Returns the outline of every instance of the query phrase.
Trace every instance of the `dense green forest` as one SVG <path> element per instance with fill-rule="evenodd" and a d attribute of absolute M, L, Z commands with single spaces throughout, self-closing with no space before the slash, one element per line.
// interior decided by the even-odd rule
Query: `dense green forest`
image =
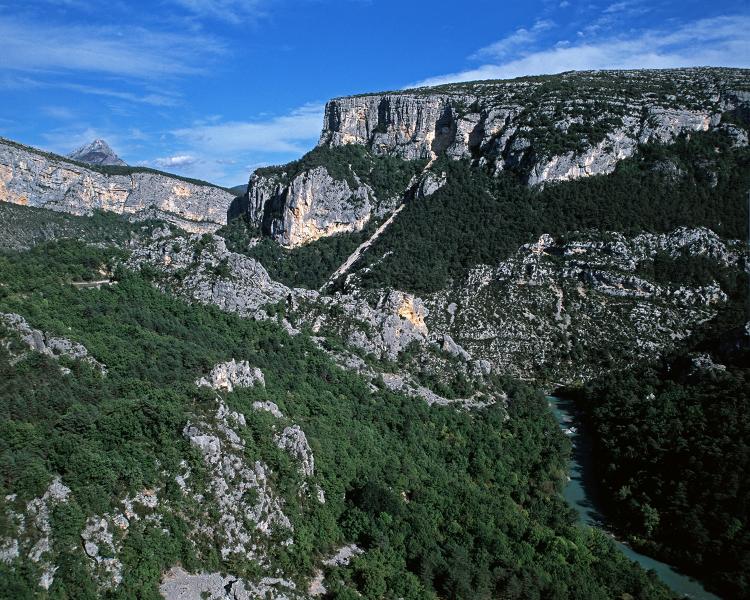
<path fill-rule="evenodd" d="M 534 241 L 542 233 L 557 235 L 588 229 L 616 231 L 625 233 L 666 232 L 680 226 L 707 226 L 723 237 L 742 238 L 747 220 L 746 190 L 750 188 L 750 149 L 732 148 L 729 139 L 721 133 L 704 133 L 681 139 L 671 146 L 643 146 L 636 157 L 620 162 L 613 174 L 547 185 L 542 189 L 529 189 L 510 172 L 495 177 L 464 162 L 442 159 L 431 168 L 448 172 L 448 183 L 434 194 L 411 202 L 357 265 L 364 285 L 376 287 L 388 286 L 420 293 L 435 292 L 476 264 L 494 264 L 513 253 L 520 245 Z"/>
<path fill-rule="evenodd" d="M 750 333 L 745 329 L 742 302 L 737 302 L 730 310 L 702 328 L 685 348 L 656 364 L 646 365 L 624 372 L 609 374 L 575 392 L 594 435 L 594 454 L 599 478 L 608 494 L 609 518 L 638 548 L 681 567 L 705 581 L 708 586 L 729 599 L 750 596 L 750 483 L 745 475 L 750 469 Z M 711 357 L 702 365 L 694 361 L 701 356 Z"/>
<path fill-rule="evenodd" d="M 149 235 L 154 228 L 164 226 L 164 222 L 146 221 L 132 222 L 122 215 L 95 210 L 92 216 L 77 216 L 41 208 L 21 206 L 0 201 L 0 221 L 3 225 L 0 229 L 0 248 L 11 249 L 26 249 L 38 243 L 64 238 L 70 238 L 97 244 L 124 245 L 133 238 Z"/>
<path fill-rule="evenodd" d="M 220 360 L 244 359 L 264 370 L 266 387 L 237 390 L 226 397 L 229 406 L 246 414 L 246 460 L 262 459 L 273 469 L 275 486 L 295 527 L 293 546 L 273 545 L 273 561 L 300 582 L 311 575 L 315 561 L 343 543 L 356 541 L 367 551 L 348 567 L 339 567 L 329 580 L 331 598 L 379 598 L 667 598 L 671 595 L 658 583 L 623 557 L 601 533 L 580 528 L 559 494 L 568 447 L 540 394 L 518 381 L 504 380 L 510 420 L 500 404 L 473 413 L 438 407 L 380 389 L 372 391 L 360 377 L 337 368 L 304 334 L 290 338 L 276 322 L 244 320 L 210 307 L 186 304 L 156 291 L 145 277 L 116 267 L 122 252 L 67 241 L 37 246 L 30 251 L 0 253 L 0 311 L 22 313 L 35 327 L 82 342 L 109 370 L 105 378 L 81 362 L 63 361 L 73 373 L 64 376 L 54 361 L 34 353 L 12 366 L 8 350 L 17 344 L 6 331 L 0 357 L 0 516 L 38 496 L 56 473 L 72 491 L 71 501 L 56 508 L 52 517 L 52 551 L 57 570 L 50 598 L 92 598 L 97 596 L 78 538 L 87 516 L 110 510 L 123 496 L 148 486 L 162 489 L 169 508 L 160 524 L 144 520 L 133 522 L 122 542 L 123 582 L 109 597 L 158 598 L 157 583 L 163 570 L 178 563 L 193 571 L 223 570 L 251 578 L 258 570 L 250 563 L 222 561 L 216 547 L 189 543 L 190 530 L 180 516 L 194 509 L 173 481 L 180 461 L 185 457 L 199 482 L 204 475 L 201 458 L 181 434 L 186 421 L 207 411 L 214 398 L 191 383 Z M 306 502 L 298 493 L 299 475 L 287 456 L 273 445 L 268 415 L 251 409 L 254 400 L 271 400 L 306 431 L 316 458 L 316 480 L 326 492 L 327 503 Z M 37 597 L 38 568 L 20 559 L 0 566 L 0 597 Z M 102 265 L 115 271 L 118 284 L 100 289 L 76 289 L 69 282 L 93 277 Z M 0 535 L 11 534 L 8 520 L 1 520 Z"/>

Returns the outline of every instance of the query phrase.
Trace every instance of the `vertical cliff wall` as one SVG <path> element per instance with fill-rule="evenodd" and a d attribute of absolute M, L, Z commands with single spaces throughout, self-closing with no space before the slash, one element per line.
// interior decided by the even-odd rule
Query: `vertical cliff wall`
<path fill-rule="evenodd" d="M 77 215 L 90 215 L 96 209 L 120 214 L 162 218 L 190 232 L 205 232 L 214 231 L 226 223 L 228 209 L 235 196 L 222 188 L 190 181 L 148 170 L 128 169 L 122 174 L 108 174 L 65 159 L 16 144 L 0 138 L 0 201 L 45 208 Z"/>

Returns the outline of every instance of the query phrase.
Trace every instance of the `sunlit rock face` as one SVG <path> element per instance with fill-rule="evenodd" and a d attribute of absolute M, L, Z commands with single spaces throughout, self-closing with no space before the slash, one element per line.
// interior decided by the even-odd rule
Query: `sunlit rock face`
<path fill-rule="evenodd" d="M 632 155 L 640 143 L 669 143 L 682 134 L 706 130 L 719 124 L 722 113 L 748 101 L 742 90 L 748 75 L 746 70 L 714 69 L 681 69 L 677 70 L 643 71 L 576 72 L 552 77 L 533 77 L 504 81 L 486 81 L 332 99 L 326 106 L 324 125 L 319 144 L 333 147 L 351 144 L 367 145 L 375 154 L 399 156 L 406 159 L 431 158 L 444 154 L 454 159 L 469 159 L 490 166 L 496 173 L 506 169 L 519 170 L 530 185 L 565 180 L 612 172 L 617 162 Z"/>
<path fill-rule="evenodd" d="M 336 233 L 360 231 L 372 216 L 374 195 L 370 187 L 362 183 L 353 189 L 348 181 L 334 179 L 323 165 L 303 172 L 287 181 L 283 174 L 256 175 L 251 178 L 249 189 L 249 215 L 252 221 L 261 226 L 279 243 L 288 247 L 296 247 Z"/>
<path fill-rule="evenodd" d="M 202 185 L 155 172 L 135 170 L 127 174 L 106 174 L 69 161 L 62 157 L 40 152 L 0 139 L 0 201 L 45 208 L 77 215 L 91 215 L 96 209 L 141 218 L 161 218 L 191 232 L 213 232 L 226 223 L 228 210 L 234 196 L 226 190 L 206 184 Z"/>

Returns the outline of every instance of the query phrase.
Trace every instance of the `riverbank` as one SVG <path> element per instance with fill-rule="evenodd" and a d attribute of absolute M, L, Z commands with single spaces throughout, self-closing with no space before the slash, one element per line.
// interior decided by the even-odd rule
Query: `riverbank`
<path fill-rule="evenodd" d="M 558 423 L 572 443 L 572 449 L 568 482 L 563 493 L 564 498 L 578 513 L 579 521 L 582 525 L 604 529 L 612 539 L 620 551 L 647 570 L 653 570 L 662 581 L 678 595 L 696 600 L 720 600 L 718 596 L 706 591 L 698 581 L 675 570 L 672 566 L 640 553 L 618 539 L 606 529 L 606 522 L 601 512 L 603 504 L 594 474 L 592 463 L 593 456 L 591 439 L 587 436 L 583 424 L 576 415 L 575 406 L 572 400 L 553 396 L 547 396 L 549 406 Z"/>

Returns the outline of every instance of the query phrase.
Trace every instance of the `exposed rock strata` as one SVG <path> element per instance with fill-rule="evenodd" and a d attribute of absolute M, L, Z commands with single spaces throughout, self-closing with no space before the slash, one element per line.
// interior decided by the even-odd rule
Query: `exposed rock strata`
<path fill-rule="evenodd" d="M 196 381 L 196 385 L 201 386 L 209 387 L 215 390 L 231 392 L 237 387 L 242 388 L 252 387 L 257 384 L 264 386 L 265 382 L 263 374 L 257 367 L 251 367 L 247 361 L 242 361 L 238 362 L 233 359 L 231 361 L 215 365 L 211 371 L 208 377 L 203 377 Z"/>
<path fill-rule="evenodd" d="M 282 578 L 266 577 L 255 583 L 249 583 L 235 576 L 216 573 L 205 573 L 191 574 L 180 567 L 174 567 L 165 575 L 160 586 L 159 591 L 166 600 L 249 600 L 253 599 L 280 600 L 287 600 L 300 597 L 295 592 L 296 585 L 291 581 Z"/>
<path fill-rule="evenodd" d="M 447 333 L 473 357 L 489 361 L 495 371 L 526 377 L 538 376 L 541 370 L 557 381 L 570 381 L 592 377 L 605 369 L 607 360 L 653 359 L 670 349 L 702 322 L 714 316 L 728 298 L 717 282 L 699 286 L 676 285 L 650 280 L 640 267 L 649 265 L 658 252 L 677 257 L 684 254 L 705 256 L 720 265 L 737 268 L 741 255 L 739 242 L 724 242 L 710 230 L 681 228 L 668 234 L 644 234 L 629 238 L 617 233 L 582 235 L 560 244 L 550 236 L 542 236 L 537 243 L 525 245 L 512 257 L 494 266 L 478 266 L 452 288 L 426 298 L 425 303 L 429 308 L 427 323 L 431 330 Z"/>
<path fill-rule="evenodd" d="M 270 484 L 268 467 L 259 460 L 250 465 L 245 462 L 245 443 L 237 430 L 245 425 L 245 416 L 230 409 L 219 398 L 214 418 L 186 424 L 183 433 L 193 446 L 199 450 L 210 473 L 209 489 L 204 491 L 212 496 L 209 506 L 216 507 L 219 513 L 218 528 L 209 524 L 213 521 L 206 515 L 206 519 L 197 524 L 198 529 L 215 538 L 223 559 L 235 554 L 256 560 L 263 564 L 265 557 L 260 538 L 269 536 L 274 526 L 290 532 L 294 531 L 289 520 L 283 512 L 283 501 L 274 494 Z"/>
<path fill-rule="evenodd" d="M 287 299 L 292 290 L 282 284 L 272 280 L 259 262 L 242 255 L 228 251 L 224 239 L 217 236 L 204 237 L 196 236 L 154 240 L 149 244 L 134 251 L 127 263 L 129 267 L 136 269 L 146 266 L 157 270 L 164 278 L 156 283 L 163 286 L 169 285 L 170 290 L 184 296 L 246 317 L 267 318 L 267 314 L 260 309 L 264 306 Z"/>
<path fill-rule="evenodd" d="M 256 174 L 251 178 L 249 186 L 249 217 L 284 246 L 295 247 L 335 233 L 360 231 L 369 220 L 373 212 L 374 194 L 370 187 L 362 183 L 352 189 L 348 180 L 337 180 L 330 176 L 325 167 L 321 166 L 300 173 L 288 181 L 286 174 L 269 176 Z"/>
<path fill-rule="evenodd" d="M 214 186 L 197 184 L 155 172 L 134 170 L 128 174 L 107 175 L 57 156 L 40 152 L 0 139 L 0 201 L 45 208 L 77 215 L 91 215 L 95 209 L 141 218 L 159 217 L 191 232 L 205 232 L 214 231 L 226 223 L 228 209 L 234 197 L 230 192 Z"/>
<path fill-rule="evenodd" d="M 374 153 L 399 156 L 406 159 L 433 158 L 444 153 L 454 159 L 466 158 L 490 166 L 497 172 L 507 168 L 520 169 L 530 185 L 612 172 L 618 161 L 631 156 L 639 144 L 648 142 L 669 143 L 682 133 L 706 130 L 719 124 L 722 113 L 748 101 L 734 88 L 746 86 L 749 72 L 743 70 L 717 69 L 682 69 L 662 71 L 577 72 L 548 78 L 528 78 L 505 81 L 488 81 L 333 99 L 327 103 L 320 144 L 331 146 L 354 144 L 368 146 Z M 545 148 L 539 132 L 555 130 L 568 137 L 579 149 L 562 152 Z M 580 92 L 573 99 L 561 91 L 565 85 L 575 85 Z M 662 87 L 673 87 L 681 92 L 676 95 L 663 94 Z M 592 133 L 594 125 L 606 133 Z"/>

